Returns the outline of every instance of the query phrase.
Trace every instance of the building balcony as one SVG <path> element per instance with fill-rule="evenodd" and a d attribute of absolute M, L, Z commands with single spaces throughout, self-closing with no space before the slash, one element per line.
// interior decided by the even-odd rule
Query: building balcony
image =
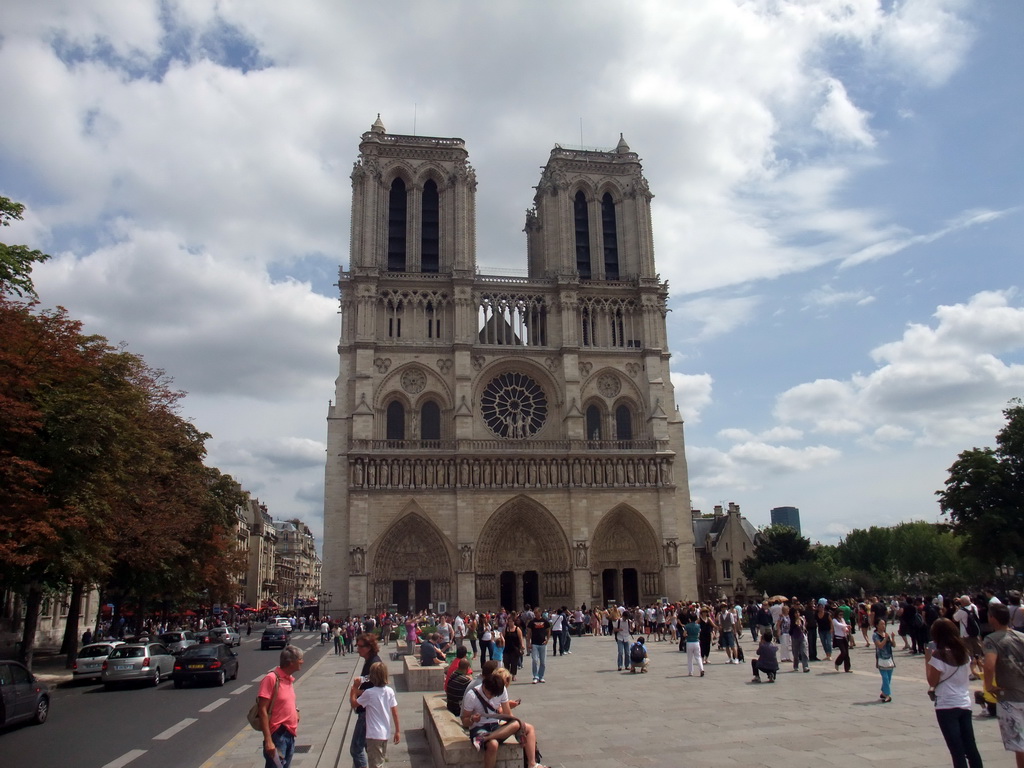
<path fill-rule="evenodd" d="M 420 454 L 433 456 L 442 455 L 461 455 L 469 458 L 490 454 L 505 455 L 509 454 L 552 455 L 558 456 L 592 454 L 649 454 L 670 452 L 669 440 L 541 440 L 472 439 L 442 440 L 394 440 L 378 439 L 370 440 L 356 439 L 351 441 L 349 455 L 360 453 L 392 455 L 396 453 Z"/>

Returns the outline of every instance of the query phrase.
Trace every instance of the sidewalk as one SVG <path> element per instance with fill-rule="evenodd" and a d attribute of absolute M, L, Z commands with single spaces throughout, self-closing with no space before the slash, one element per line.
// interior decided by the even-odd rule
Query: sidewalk
<path fill-rule="evenodd" d="M 901 768 L 931 768 L 951 761 L 936 724 L 933 706 L 926 694 L 923 658 L 898 652 L 892 704 L 878 701 L 880 683 L 872 651 L 861 645 L 852 650 L 853 674 L 836 673 L 829 662 L 812 663 L 810 674 L 794 673 L 784 664 L 776 684 L 751 684 L 750 664 L 728 665 L 722 652 L 713 650 L 706 677 L 687 677 L 686 658 L 671 642 L 649 642 L 650 674 L 632 675 L 615 671 L 615 643 L 608 637 L 573 638 L 570 655 L 548 659 L 545 685 L 530 684 L 529 661 L 509 694 L 524 701 L 517 713 L 536 726 L 545 765 L 587 768 L 678 766 L 698 760 L 701 766 L 785 766 L 789 768 L 848 767 L 852 761 L 898 760 Z M 351 764 L 348 749 L 352 719 L 345 699 L 359 659 L 329 655 L 322 658 L 297 683 L 297 697 L 302 719 L 297 744 L 304 750 L 293 759 L 294 768 L 348 768 Z M 403 742 L 388 747 L 388 768 L 432 768 L 422 729 L 421 693 L 405 691 L 399 664 L 388 662 L 398 699 Z M 262 768 L 261 735 L 245 726 L 201 768 Z M 1013 765 L 1013 758 L 1002 749 L 996 718 L 974 717 L 975 732 L 983 758 L 990 765 Z M 749 659 L 754 647 L 748 636 L 742 643 Z M 380 654 L 386 659 L 394 644 Z"/>

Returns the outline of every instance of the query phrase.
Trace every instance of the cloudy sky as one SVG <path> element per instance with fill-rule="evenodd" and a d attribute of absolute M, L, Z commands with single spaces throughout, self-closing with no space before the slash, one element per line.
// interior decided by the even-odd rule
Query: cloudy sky
<path fill-rule="evenodd" d="M 525 268 L 524 212 L 554 143 L 612 148 L 622 133 L 642 159 L 652 191 L 657 262 L 671 289 L 670 333 L 676 394 L 686 420 L 691 490 L 697 508 L 736 501 L 755 525 L 766 524 L 772 506 L 799 506 L 806 536 L 831 543 L 853 527 L 939 517 L 934 495 L 959 450 L 992 443 L 1009 398 L 1024 395 L 1024 46 L 1024 4 L 1013 0 L 696 0 L 657 2 L 212 2 L 208 0 L 13 0 L 0 7 L 0 194 L 27 204 L 26 222 L 3 232 L 6 242 L 29 242 L 55 256 L 35 274 L 42 301 L 65 306 L 92 331 L 126 343 L 189 392 L 183 412 L 211 435 L 210 462 L 235 476 L 280 518 L 299 515 L 320 533 L 326 411 L 337 369 L 337 270 L 347 262 L 351 172 L 360 137 L 379 113 L 389 132 L 464 138 L 478 176 L 478 259 L 483 273 Z"/>

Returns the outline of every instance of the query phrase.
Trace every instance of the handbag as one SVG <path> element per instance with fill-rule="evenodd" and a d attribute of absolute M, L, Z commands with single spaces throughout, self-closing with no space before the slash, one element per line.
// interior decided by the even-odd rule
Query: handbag
<path fill-rule="evenodd" d="M 879 669 L 895 669 L 895 663 L 894 658 L 890 657 L 879 657 L 876 661 L 876 667 Z"/>
<path fill-rule="evenodd" d="M 247 721 L 254 731 L 262 732 L 262 727 L 259 714 L 259 696 L 256 701 L 249 710 L 247 714 Z M 275 684 L 268 708 L 268 714 L 272 711 L 273 705 L 280 682 L 280 678 L 275 672 Z"/>

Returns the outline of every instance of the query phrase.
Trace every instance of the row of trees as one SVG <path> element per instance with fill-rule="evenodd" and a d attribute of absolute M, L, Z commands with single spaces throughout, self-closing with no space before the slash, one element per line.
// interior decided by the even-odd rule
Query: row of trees
<path fill-rule="evenodd" d="M 937 492 L 941 512 L 948 517 L 949 523 L 906 522 L 893 526 L 854 530 L 836 545 L 814 547 L 793 529 L 781 525 L 764 528 L 753 556 L 742 564 L 743 573 L 762 592 L 804 596 L 849 596 L 860 592 L 892 594 L 905 592 L 950 594 L 966 587 L 1015 580 L 1024 565 L 1024 404 L 1014 399 L 1004 411 L 1006 426 L 996 435 L 996 448 L 975 448 L 962 452 L 950 468 L 944 489 Z"/>
<path fill-rule="evenodd" d="M 30 665 L 41 604 L 46 595 L 71 594 L 64 651 L 73 651 L 79 632 L 77 620 L 83 594 L 100 586 L 106 603 L 131 604 L 140 617 L 155 600 L 165 608 L 171 603 L 230 598 L 232 581 L 245 567 L 234 546 L 235 511 L 247 498 L 234 479 L 204 464 L 208 436 L 178 414 L 183 392 L 174 389 L 164 372 L 149 367 L 142 358 L 95 335 L 87 335 L 64 309 L 43 310 L 36 303 L 29 271 L 47 256 L 22 246 L 0 245 L 0 585 L 21 592 L 27 609 L 20 655 Z M 22 206 L 0 197 L 0 219 L 6 224 L 22 215 Z"/>

